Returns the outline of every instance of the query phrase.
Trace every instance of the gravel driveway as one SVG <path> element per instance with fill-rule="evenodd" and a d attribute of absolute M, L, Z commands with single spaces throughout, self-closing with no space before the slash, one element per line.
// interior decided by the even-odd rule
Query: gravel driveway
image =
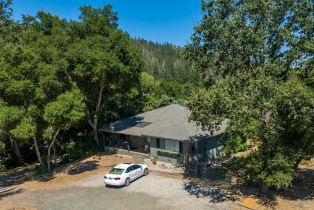
<path fill-rule="evenodd" d="M 131 183 L 129 187 L 111 188 L 105 187 L 103 183 L 103 173 L 90 176 L 71 185 L 63 188 L 33 192 L 28 192 L 21 196 L 8 198 L 8 201 L 13 201 L 19 203 L 17 204 L 32 206 L 36 208 L 45 210 L 50 209 L 62 210 L 63 209 L 107 209 L 105 210 L 117 209 L 121 210 L 126 209 L 136 210 L 145 209 L 195 209 L 199 210 L 204 209 L 231 209 L 232 202 L 226 201 L 219 203 L 211 203 L 208 197 L 202 198 L 198 198 L 194 195 L 191 195 L 185 188 L 185 181 L 181 179 L 170 178 L 154 174 L 150 174 Z"/>

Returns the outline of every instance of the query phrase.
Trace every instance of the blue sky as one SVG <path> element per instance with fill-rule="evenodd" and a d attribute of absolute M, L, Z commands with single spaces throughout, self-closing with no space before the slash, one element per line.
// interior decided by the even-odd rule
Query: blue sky
<path fill-rule="evenodd" d="M 167 42 L 177 45 L 182 46 L 188 42 L 193 31 L 193 27 L 201 18 L 201 0 L 13 0 L 14 18 L 16 19 L 20 19 L 22 14 L 34 15 L 41 10 L 50 12 L 63 18 L 75 20 L 79 15 L 79 7 L 85 5 L 90 5 L 94 7 L 101 7 L 105 4 L 109 3 L 113 5 L 114 10 L 118 12 L 120 28 L 128 32 L 133 37 L 138 37 L 162 43 Z"/>

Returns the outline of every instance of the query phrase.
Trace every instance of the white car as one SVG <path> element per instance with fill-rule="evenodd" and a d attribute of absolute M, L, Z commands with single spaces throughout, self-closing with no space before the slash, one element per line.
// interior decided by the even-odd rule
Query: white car
<path fill-rule="evenodd" d="M 119 164 L 114 167 L 109 173 L 105 174 L 104 179 L 104 181 L 106 185 L 119 186 L 127 186 L 131 183 L 130 182 L 142 176 L 144 176 L 148 175 L 148 170 L 147 165 L 142 164 L 122 163 L 124 164 Z"/>

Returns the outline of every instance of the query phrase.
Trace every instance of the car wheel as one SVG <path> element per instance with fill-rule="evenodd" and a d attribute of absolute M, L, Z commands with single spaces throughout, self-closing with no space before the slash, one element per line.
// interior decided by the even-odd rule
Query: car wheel
<path fill-rule="evenodd" d="M 144 176 L 147 176 L 148 175 L 148 171 L 147 167 L 144 171 Z"/>
<path fill-rule="evenodd" d="M 126 178 L 125 182 L 125 186 L 129 186 L 130 184 L 130 178 Z"/>

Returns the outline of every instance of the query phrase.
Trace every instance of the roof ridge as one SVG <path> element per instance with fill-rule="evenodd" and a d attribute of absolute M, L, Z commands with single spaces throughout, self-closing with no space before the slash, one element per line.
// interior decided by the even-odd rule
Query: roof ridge
<path fill-rule="evenodd" d="M 138 116 L 143 115 L 148 113 L 157 111 L 163 109 L 168 108 L 166 107 L 175 106 L 173 105 L 182 107 L 187 108 L 188 108 L 188 107 L 175 103 L 176 104 L 171 104 L 160 107 L 152 110 L 148 111 L 135 115 L 136 116 Z"/>

